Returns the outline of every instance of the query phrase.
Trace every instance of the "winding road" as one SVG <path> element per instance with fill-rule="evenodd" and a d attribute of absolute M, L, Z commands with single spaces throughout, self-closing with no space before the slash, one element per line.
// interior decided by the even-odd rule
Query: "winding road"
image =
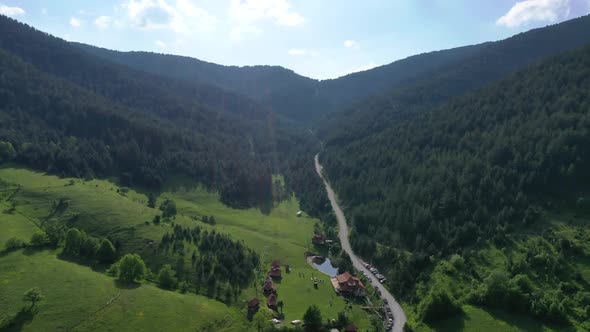
<path fill-rule="evenodd" d="M 362 261 L 356 256 L 352 250 L 348 237 L 349 233 L 346 219 L 336 199 L 336 196 L 333 190 L 321 172 L 323 168 L 319 162 L 318 154 L 315 155 L 315 163 L 316 171 L 324 183 L 330 201 L 338 222 L 339 228 L 339 237 L 342 248 L 350 257 L 355 268 L 360 271 L 364 271 L 371 280 L 372 284 L 380 290 L 382 299 L 386 299 L 394 317 L 394 325 L 392 331 L 397 332 L 403 332 L 403 327 L 406 321 L 406 317 L 402 308 L 392 295 L 378 280 L 369 270 L 362 265 Z"/>

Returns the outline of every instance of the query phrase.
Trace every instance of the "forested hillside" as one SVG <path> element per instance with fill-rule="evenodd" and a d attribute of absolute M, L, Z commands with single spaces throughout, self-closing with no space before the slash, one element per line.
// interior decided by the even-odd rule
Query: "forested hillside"
<path fill-rule="evenodd" d="M 276 117 L 270 110 L 250 100 L 215 87 L 157 76 L 118 65 L 93 56 L 65 42 L 5 17 L 0 17 L 0 46 L 3 72 L 1 89 L 3 97 L 2 116 L 0 141 L 10 142 L 16 160 L 39 169 L 62 175 L 85 177 L 115 175 L 126 185 L 138 185 L 158 189 L 172 173 L 183 173 L 220 192 L 223 201 L 234 206 L 268 205 L 272 198 L 271 173 L 289 172 L 289 153 L 296 153 L 312 147 L 306 141 L 309 134 Z"/>
<path fill-rule="evenodd" d="M 143 52 L 119 52 L 78 43 L 73 44 L 92 54 L 126 66 L 160 75 L 194 82 L 214 85 L 252 98 L 276 111 L 300 122 L 312 123 L 328 113 L 334 111 L 356 99 L 365 97 L 379 93 L 406 79 L 428 70 L 465 57 L 474 53 L 485 44 L 415 55 L 393 63 L 359 73 L 350 74 L 337 79 L 318 81 L 301 76 L 285 68 L 273 66 L 252 66 L 242 67 L 218 65 L 187 57 Z"/>
<path fill-rule="evenodd" d="M 584 32 L 590 30 L 590 15 L 543 28 L 532 30 L 501 41 L 483 44 L 469 56 L 425 72 L 414 77 L 400 82 L 388 92 L 362 100 L 342 111 L 331 114 L 319 126 L 318 132 L 329 146 L 340 147 L 350 144 L 355 144 L 372 135 L 377 135 L 391 126 L 401 118 L 432 109 L 451 98 L 477 89 L 518 69 L 534 63 L 546 57 L 577 48 L 590 42 L 590 35 Z"/>
<path fill-rule="evenodd" d="M 389 268 L 392 275 L 391 286 L 410 297 L 417 281 L 426 281 L 431 270 L 438 260 L 488 240 L 505 243 L 516 230 L 532 228 L 545 209 L 581 207 L 590 181 L 587 172 L 590 161 L 590 57 L 590 46 L 580 50 L 553 58 L 516 74 L 477 93 L 457 99 L 436 110 L 397 122 L 382 132 L 340 148 L 329 145 L 320 158 L 341 199 L 349 209 L 354 227 L 352 243 L 361 254 L 373 258 Z M 580 319 L 569 311 L 582 304 L 569 303 L 557 320 Z M 544 273 L 563 282 L 571 281 L 571 275 L 554 270 Z M 588 258 L 590 253 L 580 249 L 575 254 Z M 401 254 L 392 248 L 407 250 L 411 255 Z M 377 250 L 377 244 L 384 245 L 387 249 Z"/>

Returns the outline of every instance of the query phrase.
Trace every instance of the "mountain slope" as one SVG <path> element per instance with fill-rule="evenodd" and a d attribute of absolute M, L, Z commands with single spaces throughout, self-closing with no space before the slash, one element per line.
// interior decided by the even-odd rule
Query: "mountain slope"
<path fill-rule="evenodd" d="M 500 246 L 524 246 L 532 249 L 523 263 L 531 269 L 529 278 L 541 284 L 547 298 L 534 297 L 536 289 L 519 289 L 518 309 L 552 323 L 583 322 L 576 309 L 585 307 L 584 300 L 563 303 L 564 291 L 556 293 L 562 283 L 575 283 L 574 290 L 587 291 L 590 280 L 572 278 L 582 270 L 571 262 L 587 260 L 590 255 L 585 249 L 573 250 L 563 249 L 559 257 L 551 256 L 553 250 L 543 244 L 546 240 L 558 246 L 559 241 L 545 234 L 538 244 L 515 243 L 513 236 L 525 235 L 543 219 L 543 212 L 585 207 L 585 197 L 588 192 L 590 157 L 590 51 L 588 46 L 576 51 L 552 58 L 479 91 L 448 103 L 443 107 L 399 121 L 386 130 L 344 147 L 329 146 L 321 156 L 324 167 L 341 200 L 348 206 L 354 228 L 351 241 L 357 251 L 375 260 L 391 273 L 390 285 L 411 301 L 418 301 L 422 319 L 429 320 L 429 306 L 437 303 L 436 283 L 430 284 L 434 293 L 428 293 L 428 288 L 414 288 L 417 282 L 428 282 L 437 263 L 455 253 L 461 253 L 490 242 Z M 484 288 L 466 298 L 468 302 L 493 306 L 511 303 L 514 299 L 493 301 L 494 295 Z M 547 308 L 557 301 L 555 311 L 543 311 L 535 301 L 542 301 Z M 508 278 L 516 277 L 523 269 L 507 270 Z M 542 257 L 553 257 L 549 266 L 536 260 Z M 487 275 L 473 274 L 474 282 L 483 282 Z M 493 264 L 481 260 L 473 259 L 480 264 Z"/>
<path fill-rule="evenodd" d="M 334 80 L 318 81 L 301 76 L 285 68 L 273 66 L 249 66 L 243 67 L 218 65 L 187 57 L 143 52 L 120 52 L 78 43 L 73 44 L 92 54 L 126 66 L 168 77 L 186 80 L 192 82 L 210 84 L 250 97 L 280 113 L 302 122 L 309 123 L 334 110 L 356 99 L 379 93 L 394 84 L 417 74 L 450 62 L 455 61 L 475 52 L 481 45 L 463 47 L 418 55 L 360 73 L 351 74 Z"/>
<path fill-rule="evenodd" d="M 16 152 L 16 159 L 34 167 L 63 175 L 80 176 L 119 176 L 123 183 L 159 188 L 171 173 L 183 173 L 220 192 L 225 203 L 237 206 L 267 205 L 272 198 L 271 173 L 281 171 L 287 172 L 289 153 L 307 148 L 309 144 L 304 144 L 307 134 L 276 117 L 270 110 L 248 99 L 215 87 L 166 78 L 131 69 L 93 56 L 63 41 L 2 16 L 0 20 L 0 48 L 3 72 L 1 89 L 9 102 L 2 105 L 2 134 L 0 140 L 10 142 Z"/>
<path fill-rule="evenodd" d="M 328 145 L 341 146 L 357 141 L 367 136 L 377 134 L 388 128 L 400 118 L 431 109 L 452 98 L 477 89 L 518 69 L 534 63 L 546 57 L 577 48 L 590 43 L 590 35 L 586 33 L 590 28 L 590 16 L 585 16 L 558 24 L 525 32 L 501 41 L 483 44 L 471 55 L 431 70 L 399 83 L 387 93 L 362 100 L 343 112 L 336 112 L 327 117 L 319 126 L 319 132 Z"/>

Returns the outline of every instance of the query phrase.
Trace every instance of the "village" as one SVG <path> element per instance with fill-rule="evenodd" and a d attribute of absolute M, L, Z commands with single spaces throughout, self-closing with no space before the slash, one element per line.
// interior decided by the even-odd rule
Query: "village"
<path fill-rule="evenodd" d="M 307 254 L 306 260 L 320 272 L 330 276 L 330 285 L 337 296 L 341 296 L 346 302 L 362 303 L 365 310 L 373 309 L 383 318 L 385 329 L 389 331 L 393 326 L 393 317 L 390 309 L 387 305 L 387 300 L 383 300 L 385 306 L 375 309 L 368 296 L 368 290 L 363 281 L 352 272 L 348 271 L 337 274 L 338 269 L 332 266 L 327 257 Z M 250 319 L 257 313 L 263 304 L 276 314 L 272 321 L 275 325 L 279 326 L 287 321 L 290 325 L 303 325 L 303 321 L 299 318 L 286 321 L 282 310 L 285 303 L 280 298 L 280 290 L 279 286 L 283 279 L 283 273 L 291 273 L 291 266 L 277 259 L 273 259 L 270 264 L 259 289 L 262 296 L 256 296 L 247 301 L 247 312 Z M 316 247 L 331 246 L 333 242 L 320 232 L 314 232 L 310 242 Z M 334 328 L 329 331 L 333 332 L 339 331 L 352 332 L 359 331 L 356 325 L 352 322 L 339 329 Z M 387 279 L 368 263 L 363 264 L 381 283 Z M 310 280 L 316 290 L 323 281 L 311 275 Z M 379 299 L 381 294 L 379 290 L 371 287 L 373 298 Z M 327 262 L 332 268 L 328 271 L 322 271 L 321 266 Z M 367 283 L 371 284 L 371 279 L 363 270 L 362 274 Z M 300 273 L 299 277 L 305 277 Z"/>

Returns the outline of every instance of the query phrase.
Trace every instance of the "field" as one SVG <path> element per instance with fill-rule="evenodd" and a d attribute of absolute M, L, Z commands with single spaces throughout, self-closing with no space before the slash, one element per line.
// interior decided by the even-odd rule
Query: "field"
<path fill-rule="evenodd" d="M 312 227 L 318 220 L 305 216 L 297 219 L 298 203 L 294 197 L 277 206 L 267 215 L 255 209 L 243 210 L 231 209 L 220 203 L 217 196 L 189 182 L 180 180 L 161 193 L 158 199 L 170 198 L 176 201 L 178 212 L 175 223 L 189 226 L 195 225 L 229 234 L 232 238 L 244 241 L 245 245 L 257 251 L 264 261 L 258 274 L 260 284 L 273 259 L 277 259 L 291 266 L 291 273 L 283 273 L 283 279 L 278 285 L 278 298 L 284 302 L 285 320 L 301 319 L 309 305 L 316 304 L 321 310 L 324 318 L 337 318 L 337 313 L 346 309 L 349 317 L 356 325 L 363 329 L 369 328 L 369 317 L 358 305 L 346 306 L 344 301 L 334 293 L 328 277 L 320 273 L 307 264 L 304 253 L 311 248 Z M 27 241 L 36 228 L 30 220 L 56 219 L 84 230 L 90 234 L 97 236 L 113 235 L 123 240 L 123 252 L 141 252 L 152 241 L 158 241 L 171 227 L 166 224 L 156 226 L 149 222 L 159 211 L 147 207 L 147 193 L 130 190 L 124 193 L 118 193 L 119 186 L 104 180 L 83 181 L 79 179 L 63 179 L 16 167 L 0 167 L 0 180 L 22 186 L 10 201 L 15 203 L 15 213 L 2 215 L 2 239 L 16 236 Z M 255 296 L 261 296 L 258 285 L 245 291 L 235 309 L 243 311 L 243 301 Z M 52 212 L 55 202 L 61 199 L 68 200 L 68 209 L 59 215 Z M 217 226 L 209 226 L 191 218 L 214 215 Z M 318 289 L 313 288 L 312 275 L 322 279 Z M 102 278 L 109 278 L 94 272 Z"/>
<path fill-rule="evenodd" d="M 176 293 L 162 290 L 152 285 L 144 284 L 134 289 L 127 289 L 118 286 L 114 279 L 83 266 L 58 259 L 53 251 L 24 252 L 22 250 L 2 255 L 0 260 L 0 319 L 13 315 L 21 308 L 29 305 L 21 300 L 22 294 L 31 287 L 38 287 L 45 297 L 37 304 L 36 314 L 20 321 L 14 330 L 31 331 L 53 331 L 57 330 L 86 331 L 100 330 L 107 331 L 167 331 L 171 330 L 214 331 L 245 331 L 248 327 L 242 314 L 220 303 L 201 296 Z"/>

